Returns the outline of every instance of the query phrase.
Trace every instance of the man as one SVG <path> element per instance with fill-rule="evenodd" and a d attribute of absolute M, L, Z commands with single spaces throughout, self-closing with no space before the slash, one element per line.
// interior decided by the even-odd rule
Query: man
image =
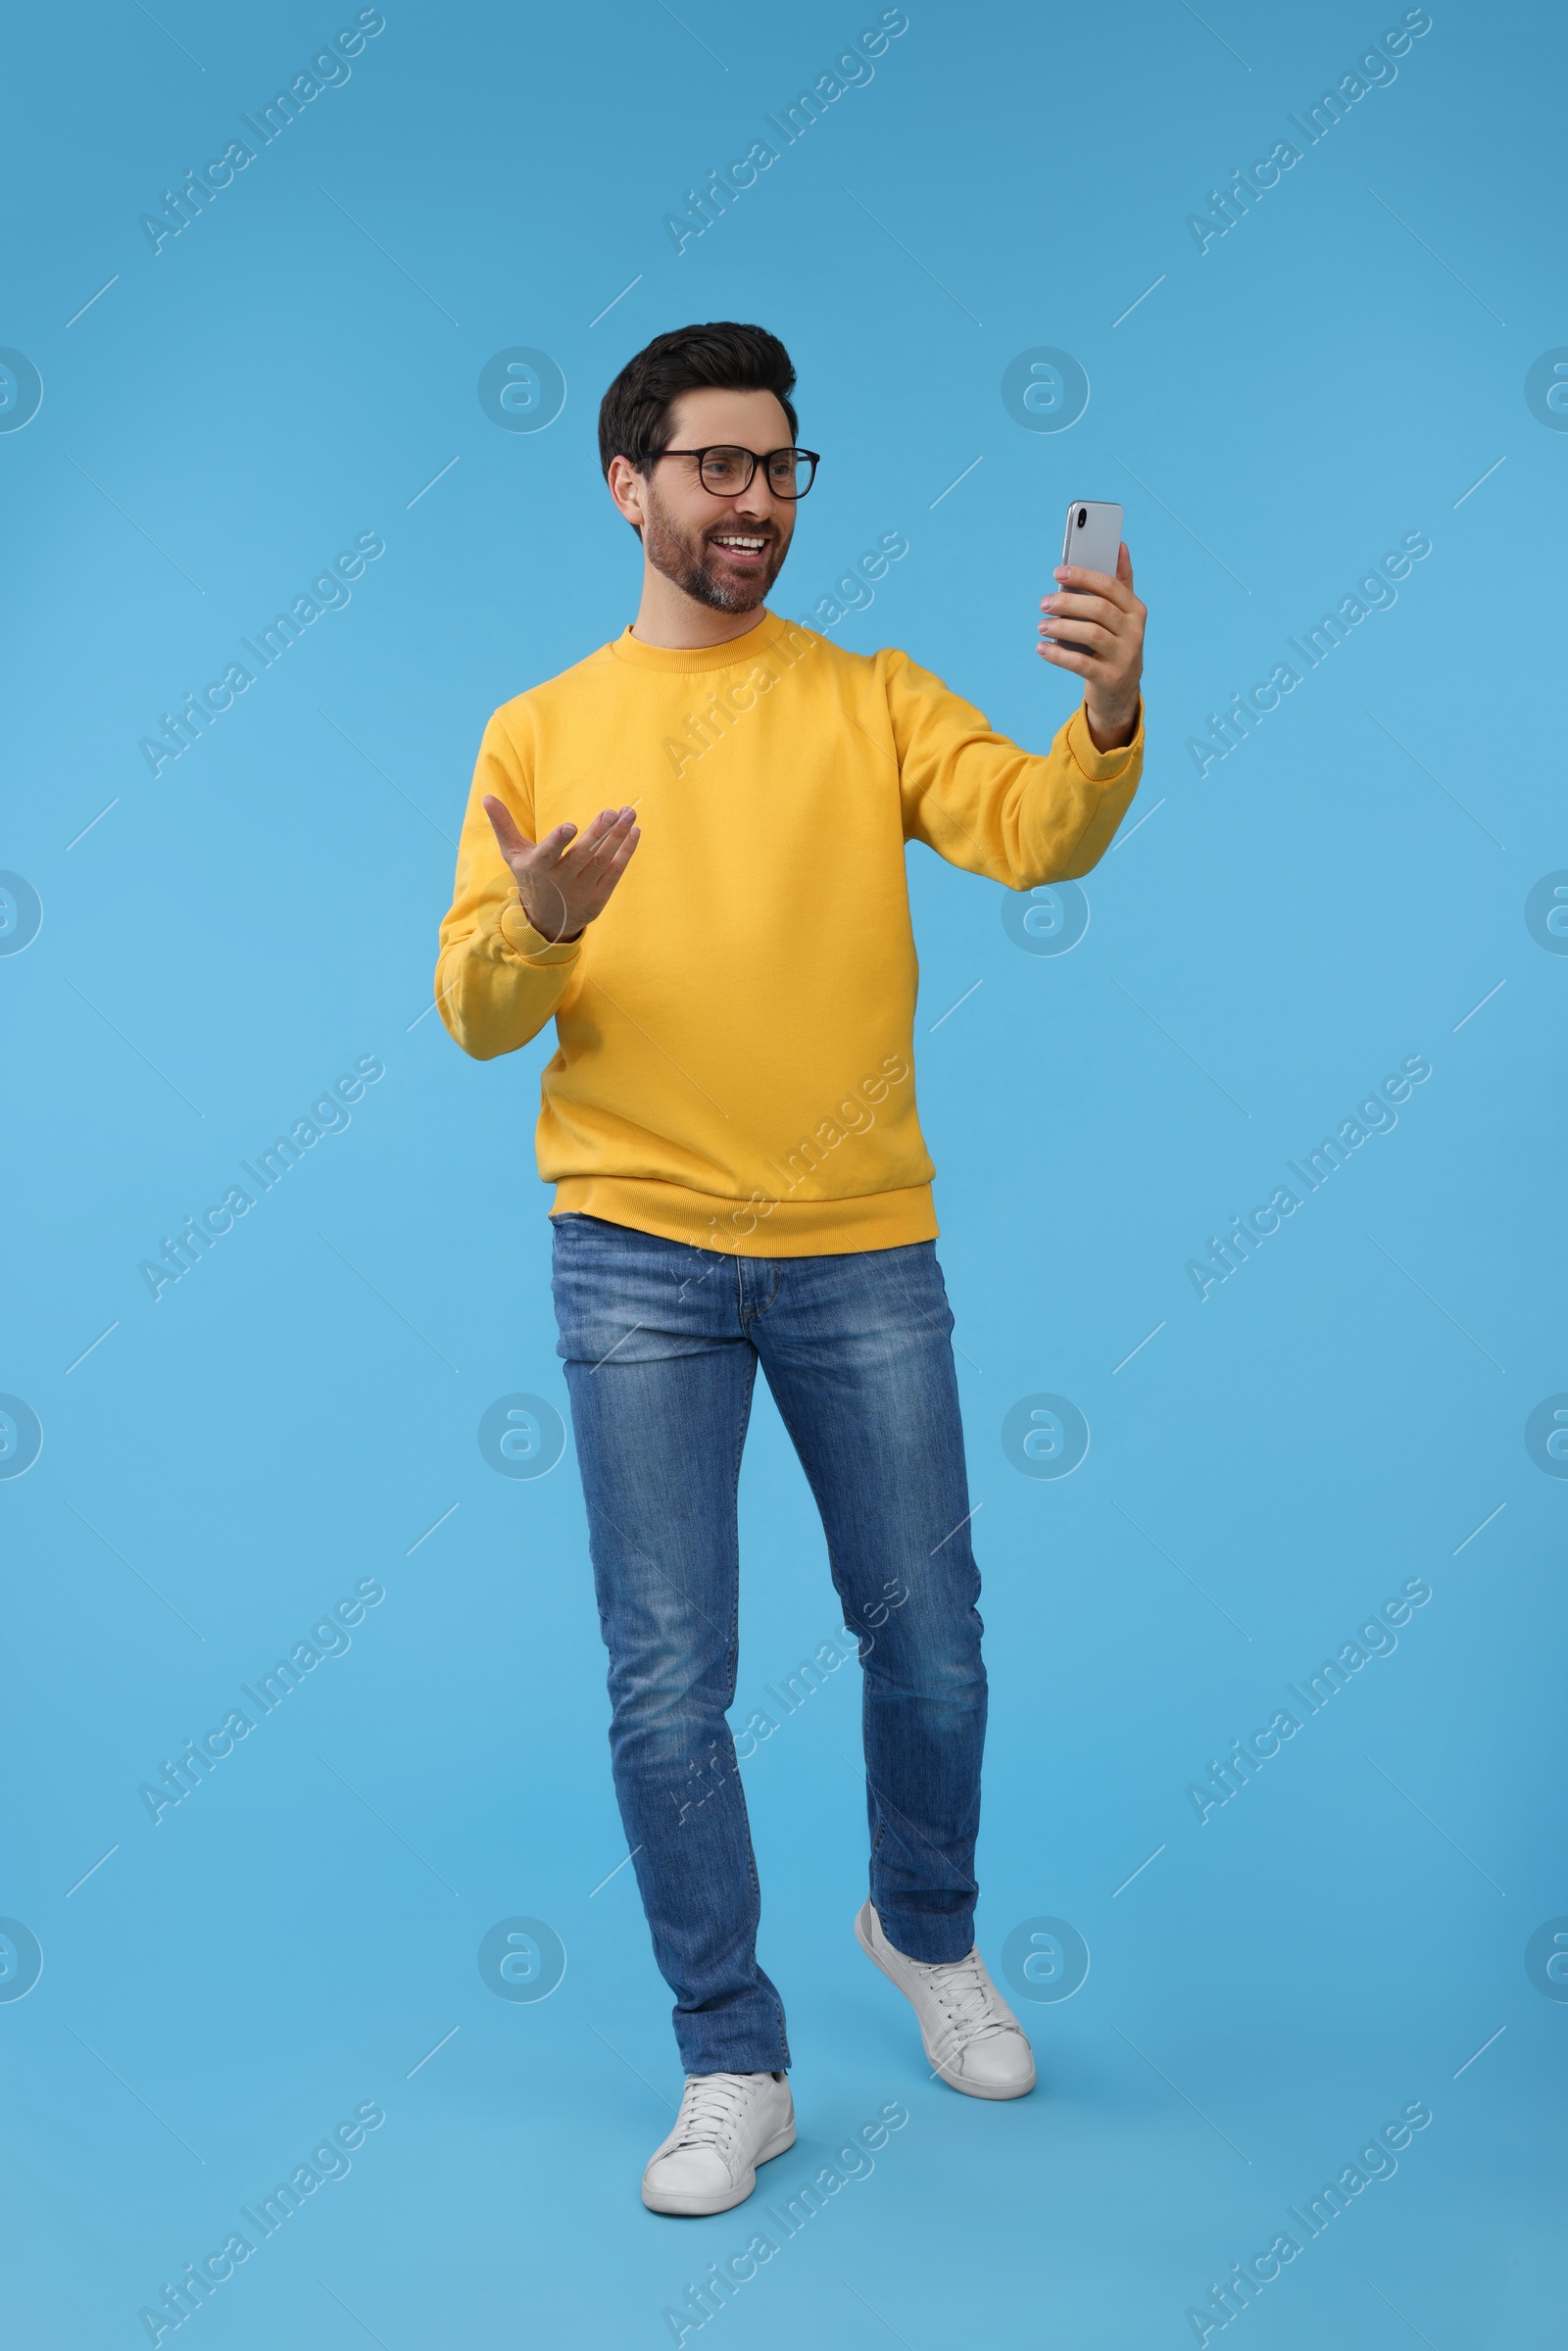
<path fill-rule="evenodd" d="M 741 2202 L 795 2135 L 783 2004 L 756 1957 L 760 1892 L 727 1709 L 736 1692 L 737 1479 L 757 1362 L 760 1362 L 821 1511 L 836 1591 L 860 1639 L 870 1892 L 854 1925 L 863 1951 L 913 2004 L 930 2065 L 956 2090 L 987 2099 L 1024 2095 L 1036 2079 L 1029 2044 L 973 1944 L 974 1858 L 987 1694 L 958 1403 L 911 1057 L 916 970 L 904 863 L 907 840 L 1017 891 L 1090 870 L 1113 838 L 1142 770 L 1142 608 L 1124 546 L 1116 577 L 1058 569 L 1038 650 L 1084 680 L 1085 702 L 1043 757 L 1022 751 L 900 651 L 857 656 L 766 610 L 818 459 L 796 446 L 795 372 L 782 344 L 760 328 L 720 322 L 661 335 L 622 368 L 600 409 L 600 453 L 612 499 L 643 543 L 642 602 L 622 636 L 496 711 L 483 737 L 441 944 L 436 995 L 449 1031 L 477 1059 L 516 1050 L 555 1016 L 559 1048 L 544 1072 L 537 1145 L 541 1176 L 554 1183 L 554 1286 L 609 1673 L 616 1794 L 688 2081 L 677 2124 L 647 2166 L 642 2198 L 656 2212 L 710 2215 Z"/>

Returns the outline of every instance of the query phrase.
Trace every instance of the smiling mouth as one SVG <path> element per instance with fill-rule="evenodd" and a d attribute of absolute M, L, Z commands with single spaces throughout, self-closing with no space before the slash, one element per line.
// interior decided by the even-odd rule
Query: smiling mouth
<path fill-rule="evenodd" d="M 764 535 L 736 533 L 731 532 L 712 536 L 709 544 L 718 549 L 733 562 L 745 564 L 758 563 L 765 556 L 769 542 Z"/>

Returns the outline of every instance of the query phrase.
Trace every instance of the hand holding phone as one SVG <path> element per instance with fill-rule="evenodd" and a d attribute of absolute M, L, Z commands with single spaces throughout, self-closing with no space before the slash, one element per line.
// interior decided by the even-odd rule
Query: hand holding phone
<path fill-rule="evenodd" d="M 1106 573 L 1114 579 L 1116 575 L 1124 514 L 1122 505 L 1108 502 L 1074 501 L 1067 511 L 1060 565 Z"/>
<path fill-rule="evenodd" d="M 1075 500 L 1067 512 L 1057 588 L 1042 602 L 1039 653 L 1054 664 L 1077 672 L 1084 680 L 1086 717 L 1093 742 L 1102 752 L 1131 743 L 1138 724 L 1145 609 L 1133 592 L 1132 566 L 1121 541 L 1123 510 L 1118 503 Z M 1105 588 L 1090 590 L 1083 574 L 1103 576 Z"/>

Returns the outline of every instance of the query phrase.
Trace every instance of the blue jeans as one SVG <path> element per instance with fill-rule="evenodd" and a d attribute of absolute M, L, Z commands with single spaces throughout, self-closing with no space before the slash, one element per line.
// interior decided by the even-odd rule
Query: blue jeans
<path fill-rule="evenodd" d="M 765 1259 L 710 1251 L 576 1213 L 554 1218 L 554 1294 L 587 1514 L 601 1630 L 610 1654 L 611 1752 L 619 1807 L 687 2074 L 788 2068 L 783 2002 L 755 1956 L 760 1893 L 727 1710 L 736 1693 L 739 1561 L 737 1496 L 740 1462 L 759 1359 L 819 1507 L 844 1622 L 858 1636 L 872 1899 L 894 1947 L 922 1962 L 959 1959 L 973 1945 L 974 1859 L 987 1697 L 950 1308 L 932 1242 L 845 1254 Z"/>

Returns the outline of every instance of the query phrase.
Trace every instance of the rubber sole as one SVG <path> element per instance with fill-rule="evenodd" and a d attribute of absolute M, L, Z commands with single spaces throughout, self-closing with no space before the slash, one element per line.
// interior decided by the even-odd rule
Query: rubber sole
<path fill-rule="evenodd" d="M 1036 2087 L 1037 2073 L 1032 2062 L 1028 2081 L 1015 2087 L 1004 2088 L 979 2084 L 955 2076 L 945 2069 L 932 2051 L 924 2027 L 915 2011 L 925 2053 L 936 2077 L 962 2094 L 995 2101 L 1004 2101 L 1029 2094 Z M 854 1920 L 854 1932 L 862 1950 L 872 1963 L 907 2001 L 908 1993 L 877 1952 L 870 1938 L 866 1921 L 871 1905 L 868 1899 Z"/>
<path fill-rule="evenodd" d="M 704 2197 L 672 2195 L 662 2197 L 650 2190 L 645 2180 L 642 2189 L 642 2201 L 648 2210 L 677 2217 L 709 2217 L 735 2207 L 749 2198 L 755 2190 L 757 2168 L 789 2150 L 796 2142 L 796 2127 L 793 2118 L 759 2153 L 748 2179 L 731 2193 L 716 2197 Z"/>

